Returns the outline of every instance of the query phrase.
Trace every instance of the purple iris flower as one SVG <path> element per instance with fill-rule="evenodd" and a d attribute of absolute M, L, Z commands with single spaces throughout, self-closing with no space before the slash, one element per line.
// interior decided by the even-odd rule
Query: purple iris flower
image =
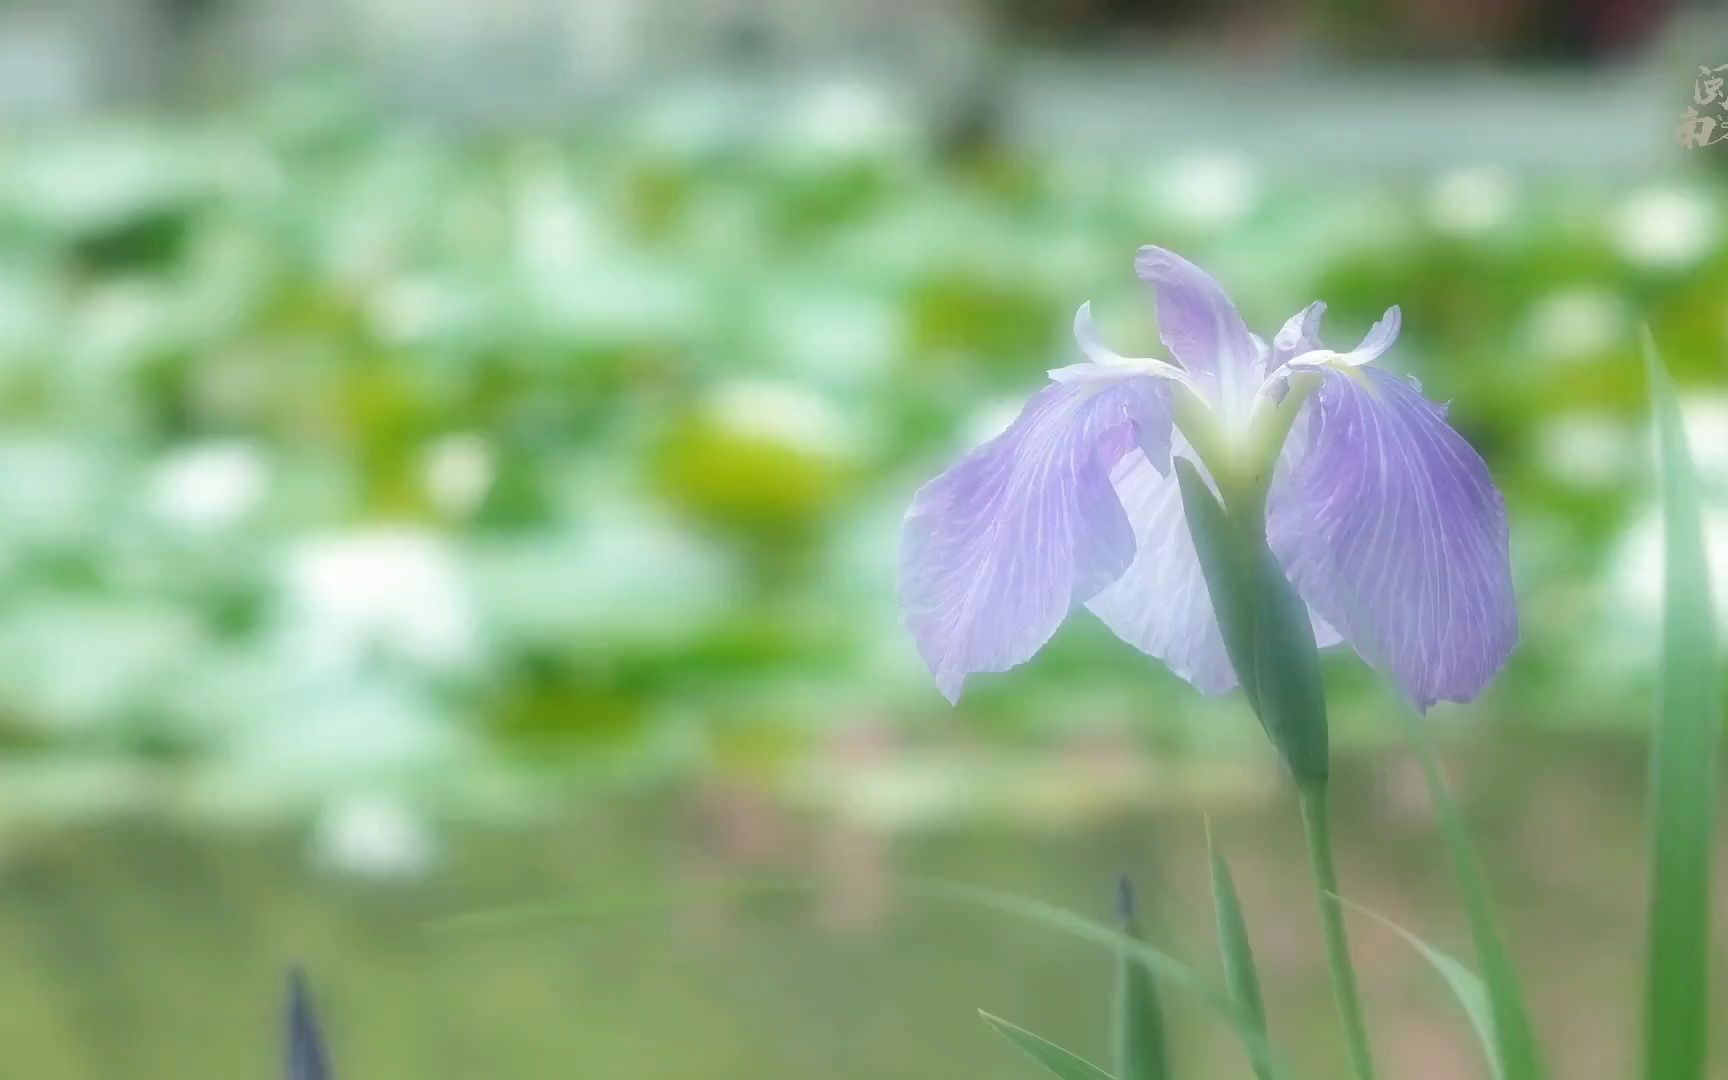
<path fill-rule="evenodd" d="M 1412 382 L 1373 366 L 1399 335 L 1400 312 L 1391 307 L 1353 351 L 1332 352 L 1317 337 L 1324 304 L 1316 302 L 1286 322 L 1270 343 L 1250 332 L 1217 281 L 1169 250 L 1146 246 L 1137 254 L 1136 272 L 1155 288 L 1160 337 L 1175 361 L 1120 356 L 1100 342 L 1086 304 L 1076 315 L 1074 332 L 1085 362 L 1056 370 L 1006 430 L 920 489 L 904 521 L 900 589 L 904 620 L 944 696 L 956 701 L 969 674 L 1006 670 L 1032 657 L 1080 603 L 1118 635 L 1207 694 L 1223 693 L 1237 685 L 1185 517 L 1171 457 L 1189 457 L 1234 514 L 1251 514 L 1310 613 L 1319 646 L 1346 642 L 1423 710 L 1439 700 L 1471 700 L 1500 670 L 1518 638 L 1504 502 L 1483 461 Z"/>

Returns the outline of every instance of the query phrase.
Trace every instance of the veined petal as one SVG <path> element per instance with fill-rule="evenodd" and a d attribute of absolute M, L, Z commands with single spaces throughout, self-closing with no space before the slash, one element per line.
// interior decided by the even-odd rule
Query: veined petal
<path fill-rule="evenodd" d="M 1136 552 L 1132 563 L 1118 580 L 1085 603 L 1121 640 L 1156 658 L 1203 693 L 1221 695 L 1237 685 L 1236 674 L 1228 657 L 1186 520 L 1177 479 L 1170 469 L 1161 474 L 1141 453 L 1129 453 L 1114 468 L 1110 479 L 1133 526 Z"/>
<path fill-rule="evenodd" d="M 1184 512 L 1178 483 L 1173 471 L 1153 469 L 1143 454 L 1129 453 L 1112 470 L 1111 480 L 1135 530 L 1136 550 L 1134 561 L 1119 579 L 1085 604 L 1124 642 L 1164 662 L 1169 669 L 1205 694 L 1223 694 L 1239 683 L 1226 650 Z M 1318 648 L 1325 648 L 1341 641 L 1337 632 L 1311 611 Z M 1174 452 L 1196 460 L 1178 434 Z"/>
<path fill-rule="evenodd" d="M 956 701 L 968 674 L 1006 670 L 1030 658 L 1054 633 L 1075 602 L 1091 598 L 1122 574 L 1134 558 L 1134 534 L 1110 481 L 1111 467 L 1127 453 L 1168 457 L 1171 424 L 1167 387 L 1153 378 L 1128 378 L 1106 386 L 1054 384 L 1037 393 L 1007 430 L 920 489 L 906 518 L 902 534 L 900 593 L 903 618 L 940 690 Z"/>
<path fill-rule="evenodd" d="M 1393 678 L 1417 707 L 1424 710 L 1438 700 L 1468 701 L 1482 690 L 1503 665 L 1518 639 L 1504 502 L 1480 456 L 1445 422 L 1444 411 L 1399 377 L 1373 368 L 1320 368 L 1325 378 L 1305 409 L 1306 426 L 1288 472 L 1275 479 L 1269 521 L 1270 538 L 1304 600 L 1339 631 L 1364 660 Z"/>
<path fill-rule="evenodd" d="M 1231 301 L 1217 281 L 1194 264 L 1165 249 L 1149 246 L 1139 249 L 1135 267 L 1140 277 L 1156 287 L 1156 310 L 1162 341 L 1184 368 L 1215 390 L 1214 402 L 1230 415 L 1243 410 L 1263 377 L 1263 355 Z"/>

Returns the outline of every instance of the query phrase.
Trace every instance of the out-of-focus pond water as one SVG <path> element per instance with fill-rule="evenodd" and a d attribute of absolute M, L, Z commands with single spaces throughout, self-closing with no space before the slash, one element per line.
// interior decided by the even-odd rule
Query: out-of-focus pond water
<path fill-rule="evenodd" d="M 882 838 L 801 813 L 751 812 L 681 788 L 582 802 L 549 826 L 454 829 L 435 871 L 411 883 L 356 882 L 311 868 L 303 836 L 123 823 L 13 836 L 0 863 L 0 1050 L 4 1076 L 224 1078 L 273 1075 L 283 969 L 298 961 L 310 971 L 341 1076 L 359 1078 L 787 1078 L 1030 1077 L 1030 1070 L 976 1020 L 980 1007 L 1104 1059 L 1112 959 L 1092 946 L 993 914 L 894 892 L 893 875 L 935 875 L 985 884 L 1104 915 L 1119 871 L 1133 873 L 1161 944 L 1211 974 L 1216 968 L 1204 857 L 1204 812 L 1230 853 L 1253 931 L 1276 1041 L 1301 1077 L 1334 1076 L 1341 1059 L 1296 817 L 1274 784 L 1263 792 L 1049 829 L 970 824 Z M 1571 737 L 1478 744 L 1450 758 L 1559 1078 L 1630 1076 L 1642 943 L 1642 756 L 1632 743 Z M 1448 868 L 1416 770 L 1396 756 L 1341 763 L 1336 785 L 1343 885 L 1350 898 L 1468 956 Z M 1460 1013 L 1436 977 L 1393 935 L 1360 918 L 1352 932 L 1385 1076 L 1426 1080 L 1486 1076 Z M 676 892 L 675 902 L 626 904 L 556 924 L 457 934 L 427 929 L 438 917 L 510 903 L 639 890 Z M 1246 1076 L 1246 1065 L 1221 1025 L 1177 998 L 1171 1002 L 1184 1076 Z M 815 895 L 744 895 L 701 885 L 730 873 L 815 870 L 826 883 Z"/>

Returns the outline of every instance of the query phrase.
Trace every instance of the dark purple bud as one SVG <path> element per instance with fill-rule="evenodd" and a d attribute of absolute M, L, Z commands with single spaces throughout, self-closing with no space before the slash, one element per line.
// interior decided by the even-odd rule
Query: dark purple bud
<path fill-rule="evenodd" d="M 314 1011 L 309 987 L 303 971 L 297 966 L 289 971 L 285 1042 L 285 1080 L 332 1080 L 332 1075 Z"/>

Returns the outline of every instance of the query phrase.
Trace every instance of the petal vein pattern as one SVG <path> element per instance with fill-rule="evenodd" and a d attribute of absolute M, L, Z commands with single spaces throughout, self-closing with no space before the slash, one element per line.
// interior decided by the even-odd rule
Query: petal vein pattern
<path fill-rule="evenodd" d="M 1391 676 L 1416 706 L 1423 710 L 1440 700 L 1470 700 L 1496 675 L 1519 637 L 1508 559 L 1508 530 L 1504 503 L 1481 458 L 1445 421 L 1445 411 L 1399 377 L 1369 367 L 1349 372 L 1330 370 L 1307 408 L 1301 448 L 1275 486 L 1270 536 L 1302 596 L 1367 662 Z"/>
<path fill-rule="evenodd" d="M 1054 384 L 1037 393 L 1006 431 L 921 488 L 903 526 L 900 581 L 903 619 L 944 695 L 955 701 L 970 673 L 1007 670 L 1029 658 L 1050 638 L 1076 602 L 1086 601 L 1118 578 L 1134 559 L 1134 532 L 1110 482 L 1110 469 L 1127 453 L 1169 455 L 1168 392 L 1159 380 L 1135 377 L 1107 387 Z"/>

